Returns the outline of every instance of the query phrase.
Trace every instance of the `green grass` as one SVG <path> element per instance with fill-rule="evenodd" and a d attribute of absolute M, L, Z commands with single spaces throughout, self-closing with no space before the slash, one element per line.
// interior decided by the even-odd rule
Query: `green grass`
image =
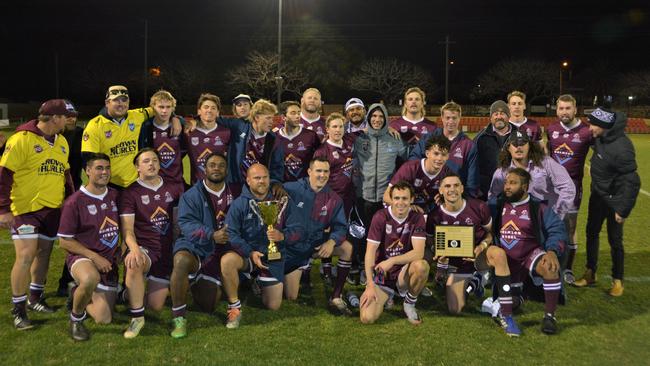
<path fill-rule="evenodd" d="M 224 326 L 226 303 L 221 302 L 215 314 L 201 314 L 191 306 L 188 314 L 189 337 L 175 341 L 168 336 L 171 314 L 169 308 L 160 314 L 147 313 L 147 324 L 140 337 L 128 341 L 121 337 L 129 319 L 124 306 L 118 306 L 113 325 L 97 326 L 90 319 L 85 322 L 93 335 L 89 342 L 77 344 L 67 334 L 68 318 L 63 306 L 66 299 L 53 297 L 63 261 L 63 251 L 57 246 L 53 252 L 47 288 L 48 301 L 60 309 L 53 315 L 29 314 L 38 324 L 38 329 L 19 333 L 13 329 L 10 314 L 9 274 L 14 258 L 14 251 L 6 232 L 0 234 L 0 315 L 0 363 L 4 365 L 135 364 L 279 364 L 438 364 L 451 365 L 464 363 L 472 365 L 505 363 L 510 364 L 632 365 L 649 363 L 650 309 L 650 276 L 646 270 L 650 252 L 647 245 L 647 220 L 650 216 L 650 197 L 640 194 L 636 207 L 625 226 L 626 270 L 625 294 L 620 299 L 607 296 L 609 268 L 611 264 L 605 231 L 601 237 L 599 281 L 597 287 L 586 289 L 568 288 L 569 304 L 558 308 L 559 335 L 545 336 L 539 330 L 543 304 L 528 302 L 516 317 L 524 333 L 520 339 L 510 339 L 485 315 L 478 312 L 479 301 L 473 298 L 462 316 L 451 316 L 446 313 L 443 298 L 437 293 L 433 299 L 420 298 L 418 305 L 425 323 L 417 327 L 411 326 L 402 315 L 400 305 L 382 315 L 377 325 L 361 325 L 357 318 L 339 318 L 326 312 L 326 297 L 316 271 L 311 276 L 316 286 L 311 295 L 302 295 L 297 302 L 285 302 L 277 313 L 264 310 L 259 299 L 247 293 L 243 294 L 244 307 L 241 329 L 227 331 Z M 637 149 L 637 159 L 642 182 L 650 178 L 650 135 L 632 136 Z M 575 267 L 579 276 L 585 261 L 584 231 L 589 190 L 589 175 L 584 181 L 585 195 L 579 221 L 579 250 Z"/>

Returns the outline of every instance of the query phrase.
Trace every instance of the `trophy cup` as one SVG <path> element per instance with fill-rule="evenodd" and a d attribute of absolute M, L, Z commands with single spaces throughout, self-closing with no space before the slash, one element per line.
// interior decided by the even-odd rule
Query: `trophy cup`
<path fill-rule="evenodd" d="M 273 230 L 275 225 L 284 211 L 288 202 L 288 198 L 286 196 L 278 200 L 263 201 L 257 202 L 254 200 L 249 200 L 249 205 L 252 210 L 259 218 L 262 224 L 267 226 L 268 230 Z M 281 259 L 281 254 L 278 249 L 275 242 L 273 240 L 269 240 L 267 255 L 268 260 L 272 261 Z"/>

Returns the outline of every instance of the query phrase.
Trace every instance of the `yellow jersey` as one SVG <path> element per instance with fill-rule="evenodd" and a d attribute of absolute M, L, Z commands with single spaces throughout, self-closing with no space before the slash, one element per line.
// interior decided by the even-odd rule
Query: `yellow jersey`
<path fill-rule="evenodd" d="M 43 135 L 30 131 L 35 128 L 35 124 L 28 130 L 19 130 L 7 140 L 5 152 L 0 160 L 0 165 L 14 172 L 10 197 L 12 202 L 10 208 L 13 215 L 15 216 L 37 211 L 45 207 L 56 208 L 61 207 L 65 194 L 65 173 L 69 168 L 69 147 L 64 135 L 56 134 L 53 144 L 46 140 Z"/>
<path fill-rule="evenodd" d="M 133 160 L 139 150 L 138 143 L 139 136 L 142 124 L 153 115 L 153 108 L 144 108 L 140 109 L 129 110 L 125 119 L 120 124 L 104 115 L 100 115 L 89 121 L 84 130 L 82 139 L 81 152 L 87 152 L 104 153 L 109 156 L 111 164 L 111 178 L 110 182 L 121 187 L 127 187 L 136 180 L 138 175 L 133 163 Z"/>

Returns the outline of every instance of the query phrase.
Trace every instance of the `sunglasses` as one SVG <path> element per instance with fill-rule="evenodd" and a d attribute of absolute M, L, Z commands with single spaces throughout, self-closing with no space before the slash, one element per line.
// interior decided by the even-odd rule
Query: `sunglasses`
<path fill-rule="evenodd" d="M 113 89 L 115 90 L 111 90 L 107 93 L 110 95 L 123 95 L 128 96 L 128 90 L 124 89 Z"/>

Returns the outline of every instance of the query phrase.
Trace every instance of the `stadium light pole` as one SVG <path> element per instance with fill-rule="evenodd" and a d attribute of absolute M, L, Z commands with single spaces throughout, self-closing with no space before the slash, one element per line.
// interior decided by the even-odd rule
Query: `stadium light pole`
<path fill-rule="evenodd" d="M 282 46 L 281 48 L 282 42 L 282 0 L 279 0 L 278 5 L 279 5 L 278 12 L 278 62 L 277 73 L 275 78 L 277 86 L 277 104 L 279 108 L 281 102 L 282 86 L 281 66 L 282 56 Z"/>
<path fill-rule="evenodd" d="M 559 95 L 562 95 L 563 93 L 563 73 L 564 69 L 568 68 L 569 64 L 568 61 L 563 61 L 561 64 L 560 71 L 559 69 L 560 74 L 559 77 Z"/>

